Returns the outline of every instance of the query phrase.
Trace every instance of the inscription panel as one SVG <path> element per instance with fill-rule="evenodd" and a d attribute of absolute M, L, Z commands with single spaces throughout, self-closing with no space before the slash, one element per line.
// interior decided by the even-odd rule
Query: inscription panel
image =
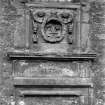
<path fill-rule="evenodd" d="M 63 62 L 62 64 L 59 62 L 53 63 L 55 62 L 48 62 L 44 61 L 46 62 L 30 62 L 32 63 L 28 62 L 20 62 L 16 64 L 16 67 L 17 71 L 15 71 L 15 75 L 19 76 L 28 77 L 41 77 L 39 76 L 44 77 L 51 77 L 51 76 L 55 77 L 60 76 L 58 77 L 63 76 L 65 77 L 70 76 L 78 76 L 77 72 L 76 71 L 76 63 L 73 63 L 71 64 Z"/>
<path fill-rule="evenodd" d="M 81 77 L 85 78 L 86 76 L 86 78 L 91 77 L 91 67 L 90 69 L 91 64 L 88 62 L 84 62 L 86 63 L 82 62 L 83 63 L 76 62 L 58 62 L 48 61 L 50 62 L 46 61 L 36 61 L 38 62 L 33 61 L 29 62 L 30 61 L 21 61 L 17 62 L 13 65 L 15 66 L 14 75 L 16 77 L 42 77 L 40 78 L 47 77 Z"/>

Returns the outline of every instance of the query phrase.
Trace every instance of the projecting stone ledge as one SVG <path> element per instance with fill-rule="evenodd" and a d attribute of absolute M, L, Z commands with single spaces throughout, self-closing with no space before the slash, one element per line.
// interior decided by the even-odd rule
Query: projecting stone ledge
<path fill-rule="evenodd" d="M 70 87 L 70 86 L 73 87 L 93 87 L 93 84 L 91 78 L 65 78 L 67 77 L 64 78 L 60 77 L 62 78 L 58 77 L 54 77 L 50 78 L 52 77 L 46 78 L 36 78 L 22 77 L 14 77 L 14 86 L 24 87 L 27 86 L 25 87 L 30 86 L 32 87 L 33 86 L 43 85 L 43 87 L 46 86 L 56 86 L 54 87 L 59 86 L 65 86 L 63 85 Z"/>
<path fill-rule="evenodd" d="M 33 53 L 19 52 L 8 52 L 7 55 L 10 60 L 32 60 L 30 59 L 35 60 L 43 60 L 58 61 L 75 61 L 73 60 L 80 61 L 85 61 L 92 60 L 92 61 L 96 59 L 97 57 L 97 55 L 92 53 L 90 54 L 64 54 L 50 53 Z"/>
<path fill-rule="evenodd" d="M 62 95 L 60 96 L 65 95 L 66 96 L 67 95 L 71 95 L 80 96 L 81 95 L 81 91 L 75 90 L 76 91 L 71 90 L 73 91 L 67 90 L 62 90 L 64 91 L 60 90 L 36 90 L 30 89 L 32 90 L 27 90 L 23 89 L 25 90 L 20 90 L 20 94 L 23 95 L 51 95 L 49 96 L 56 95 Z"/>

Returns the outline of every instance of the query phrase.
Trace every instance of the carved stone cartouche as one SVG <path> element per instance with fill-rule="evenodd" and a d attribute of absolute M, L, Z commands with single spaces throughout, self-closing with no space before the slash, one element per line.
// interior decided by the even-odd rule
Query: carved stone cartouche
<path fill-rule="evenodd" d="M 42 30 L 41 31 L 41 35 L 42 33 L 43 38 L 46 42 L 53 43 L 61 42 L 67 35 L 68 37 L 68 43 L 72 43 L 73 38 L 71 37 L 73 37 L 72 33 L 73 29 L 73 11 L 69 10 L 68 11 L 70 12 L 64 12 L 63 9 L 60 13 L 60 9 L 56 10 L 57 11 L 50 9 L 49 10 L 45 9 L 43 11 L 43 9 L 41 10 L 33 10 L 32 14 L 34 18 L 33 19 L 33 37 L 32 35 L 33 39 L 33 42 L 37 42 L 38 38 L 38 29 Z M 36 25 L 39 24 L 41 25 Z"/>

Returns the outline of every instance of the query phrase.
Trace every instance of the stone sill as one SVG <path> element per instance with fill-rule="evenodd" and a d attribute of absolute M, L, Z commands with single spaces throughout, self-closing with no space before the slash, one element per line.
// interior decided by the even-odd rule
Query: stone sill
<path fill-rule="evenodd" d="M 26 89 L 22 90 L 19 90 L 20 94 L 23 95 L 41 95 L 41 96 L 45 95 L 49 96 L 47 95 L 52 96 L 54 95 L 55 97 L 55 95 L 62 96 L 62 95 L 67 96 L 65 95 L 69 96 L 67 95 L 80 96 L 81 95 L 81 91 L 76 90 L 76 91 L 71 90 L 73 91 L 67 90 L 62 90 L 64 91 L 60 90 L 32 90 L 34 89 L 28 90 L 29 89 L 25 90 Z"/>
<path fill-rule="evenodd" d="M 66 87 L 66 86 L 69 87 L 73 87 L 80 88 L 84 87 L 82 88 L 86 87 L 84 88 L 89 87 L 93 87 L 93 84 L 91 78 L 71 78 L 67 77 L 69 78 L 65 77 L 55 77 L 41 78 L 42 77 L 37 78 L 33 77 L 34 78 L 30 77 L 14 77 L 13 82 L 15 87 L 16 86 L 24 87 L 27 86 L 25 87 L 30 86 L 30 87 L 33 86 L 39 86 L 37 85 L 41 86 L 39 85 L 44 86 L 48 87 L 47 86 L 47 85 L 51 86 L 55 85 L 55 87 L 63 86 Z"/>

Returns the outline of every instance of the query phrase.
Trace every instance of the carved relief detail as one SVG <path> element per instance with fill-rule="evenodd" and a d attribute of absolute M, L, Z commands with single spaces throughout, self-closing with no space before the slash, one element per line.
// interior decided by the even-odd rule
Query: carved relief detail
<path fill-rule="evenodd" d="M 51 15 L 42 25 L 42 34 L 44 39 L 49 42 L 56 42 L 60 41 L 64 38 L 65 30 L 64 31 L 65 28 L 61 21 L 60 21 L 58 17 L 57 19 L 57 13 L 55 12 L 53 13 L 51 13 Z"/>
<path fill-rule="evenodd" d="M 37 23 L 33 21 L 33 33 L 32 40 L 34 43 L 38 41 L 38 34 L 37 36 L 38 27 Z"/>
<path fill-rule="evenodd" d="M 67 29 L 68 33 L 68 43 L 72 44 L 73 40 L 72 34 L 73 30 L 73 23 L 70 23 L 70 25 L 69 23 L 67 27 L 68 31 Z"/>
<path fill-rule="evenodd" d="M 34 22 L 32 22 L 33 28 L 33 37 L 32 35 L 33 42 L 37 42 L 38 36 L 38 28 L 41 28 L 39 29 L 41 32 L 41 34 L 44 40 L 51 43 L 54 43 L 62 41 L 66 34 L 67 36 L 68 34 L 69 43 L 72 43 L 72 39 L 73 35 L 72 36 L 73 28 L 73 10 L 65 10 L 67 11 L 58 9 L 54 10 L 56 9 L 52 10 L 53 9 L 45 10 L 47 9 L 37 10 L 38 9 L 34 10 L 35 9 L 31 10 L 32 15 L 33 19 L 32 21 Z"/>

